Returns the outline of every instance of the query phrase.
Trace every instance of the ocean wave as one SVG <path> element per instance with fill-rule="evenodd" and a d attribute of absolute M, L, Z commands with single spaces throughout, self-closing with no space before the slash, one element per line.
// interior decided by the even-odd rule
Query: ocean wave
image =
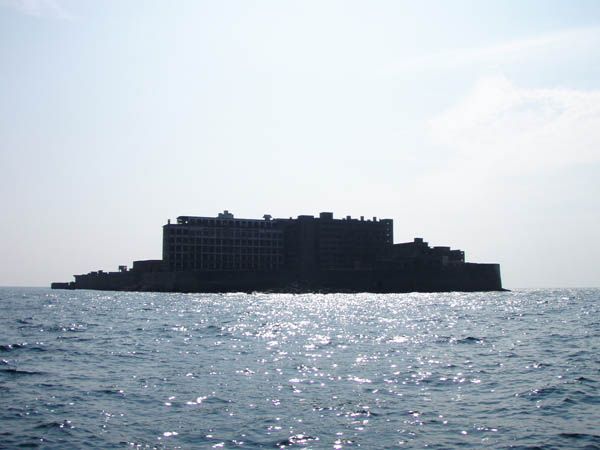
<path fill-rule="evenodd" d="M 19 369 L 15 367 L 2 367 L 4 368 L 0 368 L 0 373 L 3 373 L 18 376 L 22 375 L 26 376 L 35 375 L 44 375 L 45 373 L 46 372 L 36 371 L 32 371 L 23 369 Z"/>
<path fill-rule="evenodd" d="M 537 290 L 532 292 L 377 295 L 189 295 L 149 293 L 108 294 L 89 291 L 54 292 L 51 302 L 37 294 L 24 303 L 19 296 L 6 298 L 1 303 L 0 391 L 4 407 L 0 411 L 3 430 L 14 434 L 0 436 L 1 446 L 16 448 L 36 442 L 47 448 L 121 448 L 138 444 L 152 448 L 397 448 L 545 448 L 562 449 L 598 447 L 598 369 L 597 340 L 600 335 L 600 290 L 587 290 L 575 296 L 571 292 Z"/>

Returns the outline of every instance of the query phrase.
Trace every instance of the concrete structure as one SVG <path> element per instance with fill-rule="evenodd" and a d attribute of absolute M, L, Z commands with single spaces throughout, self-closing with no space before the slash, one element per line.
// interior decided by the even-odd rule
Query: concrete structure
<path fill-rule="evenodd" d="M 305 215 L 287 219 L 274 219 L 269 214 L 260 219 L 239 219 L 227 210 L 213 217 L 180 216 L 175 223 L 168 222 L 163 228 L 163 260 L 134 261 L 133 267 L 119 266 L 119 272 L 93 272 L 83 275 L 75 275 L 75 282 L 52 284 L 52 288 L 194 292 L 266 291 L 281 292 L 404 292 L 417 291 L 426 292 L 449 291 L 502 290 L 499 265 L 466 263 L 463 251 L 442 246 L 430 247 L 421 237 L 405 243 L 393 244 L 393 221 L 389 219 L 354 219 L 348 216 L 343 219 L 335 219 L 332 212 L 322 212 L 318 217 Z"/>
<path fill-rule="evenodd" d="M 302 215 L 295 219 L 274 219 L 268 214 L 262 219 L 237 219 L 227 210 L 215 217 L 179 216 L 175 224 L 167 223 L 163 228 L 163 260 L 168 271 L 178 272 L 187 271 L 213 271 L 232 270 L 236 271 L 291 270 L 301 271 L 355 269 L 373 267 L 379 255 L 393 243 L 393 221 L 389 219 L 377 220 L 352 219 L 348 216 L 344 219 L 334 219 L 333 213 L 323 212 L 318 216 Z"/>
<path fill-rule="evenodd" d="M 389 219 L 378 220 L 375 216 L 373 220 L 353 219 L 349 216 L 344 219 L 335 219 L 331 212 L 322 212 L 319 217 L 307 216 L 300 216 L 296 219 L 276 219 L 284 231 L 285 243 L 284 253 L 286 269 L 295 271 L 306 272 L 317 270 L 341 270 L 375 268 L 378 257 L 383 253 L 385 249 L 393 244 L 393 221 Z"/>
<path fill-rule="evenodd" d="M 428 243 L 421 238 L 414 238 L 413 242 L 395 244 L 386 249 L 386 255 L 385 259 L 386 263 L 394 267 L 400 268 L 410 264 L 418 264 L 424 266 L 443 266 L 465 264 L 465 255 L 463 250 L 453 250 L 449 247 L 443 246 L 429 247 Z"/>
<path fill-rule="evenodd" d="M 175 272 L 208 270 L 215 271 L 254 271 L 279 269 L 283 263 L 283 230 L 266 214 L 264 220 L 250 219 L 236 219 L 230 212 L 226 211 L 215 217 L 203 217 L 181 216 L 177 218 L 177 223 L 163 225 L 163 259 L 166 270 Z"/>

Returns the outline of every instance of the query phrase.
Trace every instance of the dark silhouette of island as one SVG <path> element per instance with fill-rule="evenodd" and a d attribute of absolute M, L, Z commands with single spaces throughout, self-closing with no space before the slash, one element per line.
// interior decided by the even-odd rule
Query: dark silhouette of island
<path fill-rule="evenodd" d="M 301 215 L 296 218 L 282 219 L 266 215 L 261 219 L 239 219 L 226 210 L 215 217 L 180 216 L 175 223 L 168 222 L 163 228 L 163 259 L 134 261 L 131 269 L 121 265 L 117 272 L 97 271 L 74 276 L 75 281 L 51 283 L 52 289 L 84 289 L 130 291 L 195 292 L 379 292 L 384 293 L 470 291 L 503 291 L 499 264 L 466 263 L 463 251 L 443 246 L 430 247 L 421 237 L 405 243 L 393 244 L 393 219 L 335 218 L 331 212 L 322 212 L 319 216 Z"/>

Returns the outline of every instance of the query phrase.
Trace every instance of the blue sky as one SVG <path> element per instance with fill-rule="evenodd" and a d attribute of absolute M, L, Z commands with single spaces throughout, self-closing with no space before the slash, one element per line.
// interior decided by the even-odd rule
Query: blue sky
<path fill-rule="evenodd" d="M 0 250 L 5 256 L 0 264 L 0 285 L 43 285 L 95 269 L 112 270 L 135 259 L 159 258 L 161 254 L 161 224 L 179 215 L 213 215 L 226 208 L 241 217 L 261 217 L 265 212 L 277 217 L 332 211 L 338 216 L 359 215 L 394 218 L 396 243 L 421 236 L 433 244 L 462 248 L 472 262 L 500 262 L 506 287 L 600 286 L 599 239 L 600 205 L 600 4 L 596 1 L 409 2 L 393 1 L 134 1 L 0 0 L 0 196 L 5 214 L 0 226 Z"/>

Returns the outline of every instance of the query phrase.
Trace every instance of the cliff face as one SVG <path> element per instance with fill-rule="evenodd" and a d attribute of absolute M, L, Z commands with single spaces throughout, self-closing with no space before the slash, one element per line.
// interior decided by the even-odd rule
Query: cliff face
<path fill-rule="evenodd" d="M 76 276 L 76 281 L 66 285 L 62 284 L 56 288 L 135 291 L 192 292 L 253 292 L 257 291 L 270 292 L 378 292 L 383 293 L 473 291 L 493 291 L 502 290 L 499 264 L 464 263 L 459 265 L 432 267 L 410 267 L 400 270 L 343 270 L 296 273 L 282 271 L 276 272 L 236 272 L 232 271 L 154 272 L 93 273 Z"/>

